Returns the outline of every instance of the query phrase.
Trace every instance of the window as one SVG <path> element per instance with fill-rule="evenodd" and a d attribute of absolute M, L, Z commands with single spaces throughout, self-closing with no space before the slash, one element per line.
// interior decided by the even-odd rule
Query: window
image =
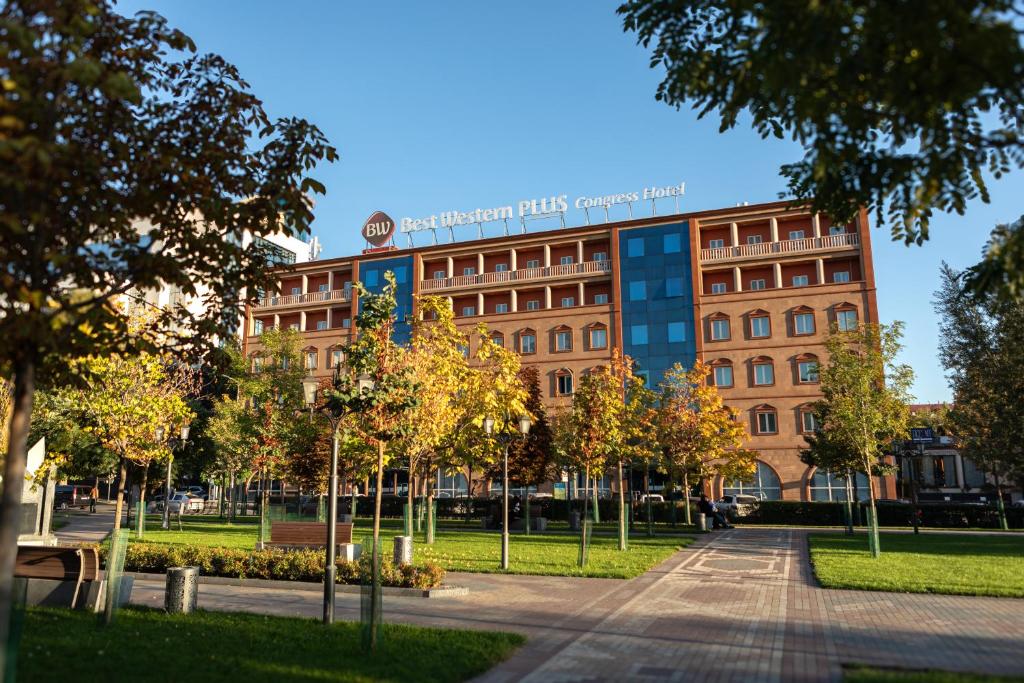
<path fill-rule="evenodd" d="M 318 285 L 318 291 L 321 292 L 327 292 L 328 290 L 328 286 L 327 282 L 322 284 Z"/>
<path fill-rule="evenodd" d="M 393 273 L 395 278 L 396 284 L 403 284 L 408 282 L 408 266 L 395 266 Z"/>
<path fill-rule="evenodd" d="M 558 395 L 569 395 L 573 393 L 573 377 L 568 371 L 562 370 L 556 374 L 556 386 Z"/>
<path fill-rule="evenodd" d="M 850 282 L 850 271 L 837 271 L 833 273 L 833 283 L 846 283 Z"/>
<path fill-rule="evenodd" d="M 727 283 L 717 282 L 719 283 L 712 283 L 711 288 L 711 294 L 720 294 L 727 293 Z"/>
<path fill-rule="evenodd" d="M 794 333 L 797 335 L 811 335 L 815 333 L 814 313 L 810 312 L 800 312 L 794 314 Z"/>
<path fill-rule="evenodd" d="M 777 415 L 774 409 L 765 409 L 756 411 L 757 434 L 772 434 L 777 433 Z"/>
<path fill-rule="evenodd" d="M 540 310 L 540 300 L 528 300 L 527 303 L 527 311 Z"/>
<path fill-rule="evenodd" d="M 290 361 L 289 357 L 285 356 L 284 355 L 281 359 L 281 369 L 286 370 L 288 369 L 290 365 Z"/>
<path fill-rule="evenodd" d="M 753 291 L 754 290 L 762 290 L 766 289 L 766 279 L 752 279 L 749 284 L 749 289 Z"/>
<path fill-rule="evenodd" d="M 608 260 L 607 253 L 605 252 L 595 252 L 593 256 L 593 261 L 603 262 Z"/>
<path fill-rule="evenodd" d="M 770 337 L 771 333 L 770 326 L 770 320 L 769 316 L 763 315 L 759 315 L 750 317 L 751 337 L 754 338 L 763 338 Z"/>
<path fill-rule="evenodd" d="M 351 327 L 351 319 L 349 318 L 343 318 L 342 321 L 342 328 L 343 328 L 347 329 Z"/>
<path fill-rule="evenodd" d="M 716 365 L 713 370 L 713 381 L 715 386 L 721 388 L 733 386 L 733 369 L 731 365 L 727 364 L 723 364 L 719 365 Z"/>
<path fill-rule="evenodd" d="M 604 293 L 594 294 L 594 304 L 608 304 L 608 295 Z"/>
<path fill-rule="evenodd" d="M 468 488 L 466 476 L 461 473 L 450 474 L 438 469 L 435 490 L 435 496 L 447 498 L 467 497 L 468 493 Z"/>
<path fill-rule="evenodd" d="M 666 297 L 675 297 L 682 296 L 683 292 L 682 277 L 669 277 L 665 279 L 666 289 Z"/>
<path fill-rule="evenodd" d="M 252 371 L 255 373 L 259 373 L 263 371 L 264 365 L 264 358 L 257 356 L 252 358 Z"/>
<path fill-rule="evenodd" d="M 328 325 L 326 320 L 319 320 L 321 321 L 317 321 L 316 326 L 317 331 L 327 330 L 328 329 Z"/>
<path fill-rule="evenodd" d="M 754 385 L 759 386 L 774 385 L 774 374 L 773 365 L 770 359 L 756 359 L 753 361 L 754 379 Z"/>
<path fill-rule="evenodd" d="M 573 256 L 560 256 L 560 265 L 573 265 Z"/>
<path fill-rule="evenodd" d="M 628 257 L 640 257 L 644 256 L 644 242 L 643 238 L 631 238 L 627 240 L 627 253 Z"/>
<path fill-rule="evenodd" d="M 495 313 L 507 313 L 509 309 L 509 303 L 497 303 L 495 309 Z"/>
<path fill-rule="evenodd" d="M 814 472 L 809 485 L 811 501 L 845 501 L 847 497 L 846 486 L 847 482 L 845 477 L 837 476 L 827 470 L 819 469 Z M 852 483 L 853 487 L 853 500 L 860 500 L 868 496 L 868 481 L 866 475 L 857 472 Z"/>
<path fill-rule="evenodd" d="M 445 270 L 437 270 L 433 272 L 433 277 L 435 280 L 444 279 L 448 276 Z"/>
<path fill-rule="evenodd" d="M 638 301 L 646 299 L 646 281 L 642 280 L 634 281 L 629 283 L 629 297 L 630 301 Z"/>
<path fill-rule="evenodd" d="M 723 495 L 749 495 L 762 500 L 781 500 L 781 482 L 777 474 L 765 463 L 757 461 L 754 476 L 748 480 L 734 480 L 725 482 L 723 489 Z"/>
<path fill-rule="evenodd" d="M 376 287 L 379 283 L 379 270 L 369 270 L 365 273 L 363 282 L 365 286 L 370 287 Z"/>
<path fill-rule="evenodd" d="M 646 323 L 641 325 L 632 325 L 630 330 L 631 338 L 631 343 L 634 345 L 644 345 L 648 343 L 648 331 Z"/>
<path fill-rule="evenodd" d="M 458 347 L 461 354 L 464 358 L 468 359 L 470 356 L 470 349 L 468 345 L 461 345 L 461 343 Z"/>
<path fill-rule="evenodd" d="M 668 322 L 668 343 L 681 343 L 686 341 L 686 332 L 685 323 L 681 322 Z"/>
<path fill-rule="evenodd" d="M 536 268 L 540 267 L 540 263 L 539 259 L 531 259 L 526 261 L 526 268 Z"/>
<path fill-rule="evenodd" d="M 855 309 L 845 309 L 836 311 L 836 320 L 837 326 L 840 331 L 852 331 L 857 329 L 858 325 L 857 313 Z"/>
<path fill-rule="evenodd" d="M 643 370 L 641 371 L 635 371 L 634 374 L 635 377 L 640 380 L 641 385 L 645 387 L 650 387 L 649 371 Z"/>
<path fill-rule="evenodd" d="M 747 235 L 746 241 L 748 245 L 758 244 L 762 243 L 762 235 L 759 234 Z"/>
<path fill-rule="evenodd" d="M 496 263 L 495 266 L 495 272 L 508 272 L 508 263 Z"/>
<path fill-rule="evenodd" d="M 789 232 L 788 239 L 791 240 L 799 240 L 805 238 L 805 234 L 804 230 L 794 230 Z"/>
<path fill-rule="evenodd" d="M 343 349 L 337 348 L 333 348 L 330 353 L 330 369 L 336 368 L 340 366 L 344 361 L 344 353 Z"/>
<path fill-rule="evenodd" d="M 819 366 L 817 358 L 805 357 L 798 360 L 798 375 L 800 383 L 819 383 Z"/>
<path fill-rule="evenodd" d="M 725 244 L 723 239 L 711 239 L 708 243 L 708 249 L 724 248 Z"/>
<path fill-rule="evenodd" d="M 519 338 L 520 344 L 520 348 L 519 352 L 522 354 L 531 354 L 536 353 L 536 334 L 532 331 L 525 331 L 520 333 Z"/>
<path fill-rule="evenodd" d="M 264 330 L 264 321 L 257 318 L 254 322 L 254 329 L 253 334 L 258 335 L 262 334 Z"/>
<path fill-rule="evenodd" d="M 555 337 L 555 352 L 566 352 L 572 350 L 572 331 L 567 329 L 556 330 Z"/>
<path fill-rule="evenodd" d="M 809 283 L 809 279 L 807 275 L 796 275 L 792 277 L 792 286 L 797 287 L 807 286 Z"/>
<path fill-rule="evenodd" d="M 575 306 L 575 301 L 574 297 L 563 297 L 561 300 L 561 307 L 566 308 Z"/>
<path fill-rule="evenodd" d="M 474 267 L 464 267 L 463 270 L 463 275 L 466 276 L 471 276 L 476 274 L 476 268 Z"/>
<path fill-rule="evenodd" d="M 317 369 L 318 365 L 318 354 L 316 350 L 305 351 L 305 368 L 307 372 L 311 372 Z"/>
<path fill-rule="evenodd" d="M 829 227 L 828 235 L 834 235 L 845 234 L 846 232 L 845 226 L 839 225 L 833 225 Z"/>
<path fill-rule="evenodd" d="M 462 316 L 476 316 L 476 306 L 464 306 L 462 309 Z"/>
<path fill-rule="evenodd" d="M 291 295 L 300 295 L 301 293 L 301 287 L 292 287 L 291 290 Z"/>
<path fill-rule="evenodd" d="M 813 433 L 819 430 L 819 425 L 815 413 L 810 409 L 806 408 L 801 410 L 800 414 L 801 422 L 801 431 L 804 433 Z"/>
<path fill-rule="evenodd" d="M 298 331 L 300 330 L 300 326 L 299 323 L 293 323 L 289 324 L 288 329 Z"/>
<path fill-rule="evenodd" d="M 500 347 L 504 347 L 504 335 L 499 332 L 495 332 L 491 334 L 491 339 L 493 343 Z"/>
<path fill-rule="evenodd" d="M 681 251 L 681 235 L 676 233 L 668 234 L 663 236 L 663 250 L 665 254 L 678 253 Z"/>
<path fill-rule="evenodd" d="M 596 326 L 589 329 L 589 348 L 592 350 L 607 348 L 607 330 L 603 327 Z"/>
<path fill-rule="evenodd" d="M 710 323 L 711 339 L 715 341 L 722 340 L 727 340 L 731 337 L 729 319 L 727 318 L 717 318 L 711 320 Z"/>

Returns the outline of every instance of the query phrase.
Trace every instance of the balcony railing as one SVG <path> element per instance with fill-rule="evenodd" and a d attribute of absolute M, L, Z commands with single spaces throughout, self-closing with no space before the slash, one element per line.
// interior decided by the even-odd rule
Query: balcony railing
<path fill-rule="evenodd" d="M 351 300 L 351 289 L 346 289 L 311 292 L 304 294 L 275 296 L 258 299 L 254 306 L 256 310 L 313 303 L 330 302 L 347 302 Z"/>
<path fill-rule="evenodd" d="M 477 286 L 481 285 L 530 281 L 580 275 L 597 275 L 609 273 L 611 269 L 610 261 L 591 261 L 575 264 L 528 268 L 506 271 L 423 280 L 419 283 L 421 291 L 426 291 Z"/>
<path fill-rule="evenodd" d="M 839 234 L 775 242 L 766 242 L 733 246 L 720 247 L 701 250 L 701 262 L 717 261 L 740 258 L 746 258 L 803 253 L 831 249 L 850 247 L 855 247 L 859 245 L 859 233 L 841 233 Z"/>

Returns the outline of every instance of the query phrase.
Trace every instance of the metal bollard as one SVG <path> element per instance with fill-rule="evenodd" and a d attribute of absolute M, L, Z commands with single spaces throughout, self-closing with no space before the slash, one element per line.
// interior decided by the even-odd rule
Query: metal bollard
<path fill-rule="evenodd" d="M 191 565 L 191 567 L 171 567 L 167 569 L 165 595 L 165 611 L 169 613 L 190 613 L 197 608 L 199 568 Z"/>
<path fill-rule="evenodd" d="M 581 524 L 581 513 L 577 511 L 570 512 L 569 520 L 570 530 L 580 530 Z"/>
<path fill-rule="evenodd" d="M 707 522 L 708 522 L 706 515 L 703 513 L 697 513 L 695 517 L 696 528 L 700 532 L 705 532 L 709 531 Z"/>
<path fill-rule="evenodd" d="M 410 536 L 394 536 L 393 557 L 393 563 L 398 566 L 412 563 L 413 549 L 413 538 Z"/>

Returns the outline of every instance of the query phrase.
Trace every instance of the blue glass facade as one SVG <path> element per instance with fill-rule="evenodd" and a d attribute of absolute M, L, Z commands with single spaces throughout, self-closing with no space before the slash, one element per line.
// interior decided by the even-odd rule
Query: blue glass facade
<path fill-rule="evenodd" d="M 620 272 L 621 276 L 619 298 L 621 304 L 624 353 L 637 361 L 637 371 L 647 377 L 649 385 L 656 386 L 667 369 L 677 362 L 690 367 L 696 359 L 695 330 L 693 316 L 694 295 L 692 290 L 691 261 L 688 222 L 681 222 L 668 225 L 624 230 L 619 233 Z"/>
<path fill-rule="evenodd" d="M 409 342 L 411 335 L 411 324 L 413 309 L 413 256 L 405 256 L 359 263 L 359 276 L 361 282 L 370 293 L 380 293 L 386 283 L 384 275 L 386 271 L 393 271 L 396 281 L 396 314 L 397 322 L 393 339 L 398 343 L 404 344 Z"/>

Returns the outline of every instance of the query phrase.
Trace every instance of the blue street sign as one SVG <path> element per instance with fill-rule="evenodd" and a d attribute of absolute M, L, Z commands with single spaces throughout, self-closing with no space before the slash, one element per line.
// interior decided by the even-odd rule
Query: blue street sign
<path fill-rule="evenodd" d="M 932 428 L 913 428 L 910 430 L 911 434 L 911 441 L 915 443 L 921 443 L 930 444 L 933 440 L 933 432 Z"/>

